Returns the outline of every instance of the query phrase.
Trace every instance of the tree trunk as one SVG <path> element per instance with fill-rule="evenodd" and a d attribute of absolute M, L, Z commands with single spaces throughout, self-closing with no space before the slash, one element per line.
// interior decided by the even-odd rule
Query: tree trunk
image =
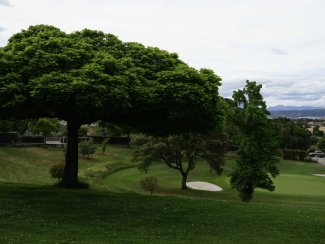
<path fill-rule="evenodd" d="M 67 122 L 68 138 L 66 154 L 65 161 L 65 165 L 64 172 L 61 183 L 61 186 L 67 188 L 76 188 L 79 186 L 78 175 L 78 134 L 80 126 L 79 122 L 75 120 L 68 120 Z"/>
<path fill-rule="evenodd" d="M 183 190 L 187 190 L 188 189 L 186 184 L 187 180 L 188 173 L 183 173 L 182 171 L 181 175 L 182 173 L 182 185 L 181 189 Z"/>

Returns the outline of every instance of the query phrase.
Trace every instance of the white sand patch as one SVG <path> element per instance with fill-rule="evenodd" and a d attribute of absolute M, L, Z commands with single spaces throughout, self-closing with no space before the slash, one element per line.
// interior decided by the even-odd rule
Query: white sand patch
<path fill-rule="evenodd" d="M 187 182 L 186 184 L 189 188 L 198 190 L 213 191 L 222 191 L 222 188 L 214 184 L 209 183 L 207 182 L 203 182 L 198 181 L 194 182 Z"/>
<path fill-rule="evenodd" d="M 325 177 L 325 174 L 313 174 L 314 176 L 318 176 Z"/>

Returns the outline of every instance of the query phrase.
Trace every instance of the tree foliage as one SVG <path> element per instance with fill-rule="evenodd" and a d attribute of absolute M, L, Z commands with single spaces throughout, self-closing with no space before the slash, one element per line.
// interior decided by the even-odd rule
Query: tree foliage
<path fill-rule="evenodd" d="M 219 124 L 222 109 L 218 92 L 221 79 L 210 70 L 206 69 L 197 70 L 190 67 L 179 59 L 177 54 L 168 52 L 154 47 L 146 47 L 138 43 L 123 42 L 113 35 L 87 29 L 68 34 L 53 26 L 41 25 L 35 25 L 12 36 L 5 47 L 0 48 L 0 116 L 7 118 L 37 118 L 41 117 L 56 118 L 67 121 L 68 141 L 65 170 L 61 185 L 72 186 L 78 185 L 78 131 L 81 125 L 101 120 L 123 127 L 130 127 L 142 132 L 160 135 L 172 133 L 207 131 Z"/>
<path fill-rule="evenodd" d="M 241 141 L 238 153 L 237 166 L 231 174 L 231 184 L 239 193 L 240 198 L 244 201 L 249 201 L 252 199 L 255 188 L 260 188 L 273 191 L 275 187 L 270 176 L 275 177 L 279 174 L 276 164 L 279 160 L 276 158 L 277 152 L 277 142 L 275 139 L 275 127 L 271 120 L 267 118 L 268 111 L 266 109 L 266 105 L 260 92 L 262 86 L 258 85 L 254 82 L 247 81 L 244 89 L 234 92 L 233 97 L 237 107 L 237 113 L 239 124 Z"/>
<path fill-rule="evenodd" d="M 316 136 L 320 137 L 324 136 L 324 131 L 322 131 L 320 130 L 320 126 L 319 125 L 315 125 L 312 130 L 312 134 Z"/>
<path fill-rule="evenodd" d="M 318 149 L 324 152 L 325 152 L 325 138 L 323 137 L 318 141 L 317 145 Z"/>
<path fill-rule="evenodd" d="M 59 163 L 52 165 L 49 172 L 52 178 L 55 178 L 59 180 L 60 183 L 61 180 L 63 175 L 64 169 L 64 164 L 62 163 Z"/>
<path fill-rule="evenodd" d="M 278 118 L 273 120 L 276 124 L 278 133 L 279 144 L 280 148 L 285 149 L 307 150 L 310 146 L 312 142 L 311 141 L 311 136 L 312 136 L 311 132 L 304 128 L 303 124 L 294 121 L 287 118 Z"/>
<path fill-rule="evenodd" d="M 140 162 L 139 169 L 147 172 L 151 164 L 159 162 L 166 164 L 170 168 L 179 171 L 182 177 L 181 189 L 185 190 L 187 189 L 186 182 L 189 172 L 194 169 L 196 164 L 200 159 L 206 161 L 214 171 L 221 175 L 224 163 L 224 155 L 227 150 L 227 138 L 222 134 L 210 133 L 209 135 L 195 134 L 191 134 L 175 135 L 162 138 L 142 136 L 138 136 L 132 144 L 137 146 L 134 156 L 136 161 Z"/>
<path fill-rule="evenodd" d="M 158 179 L 156 177 L 152 176 L 148 176 L 140 180 L 140 186 L 142 187 L 144 191 L 149 191 L 151 195 L 152 195 L 154 191 L 155 191 L 158 186 Z"/>
<path fill-rule="evenodd" d="M 28 130 L 29 120 L 0 120 L 0 132 L 17 132 L 21 135 L 22 135 Z"/>
<path fill-rule="evenodd" d="M 36 120 L 32 120 L 29 124 L 29 129 L 33 134 L 45 136 L 50 136 L 54 133 L 57 133 L 60 127 L 60 122 L 58 119 L 52 118 L 40 118 Z"/>
<path fill-rule="evenodd" d="M 80 142 L 79 145 L 80 150 L 80 154 L 84 156 L 87 155 L 88 160 L 89 159 L 91 154 L 94 154 L 96 150 L 96 147 L 94 146 L 92 138 L 88 139 L 90 140 Z"/>

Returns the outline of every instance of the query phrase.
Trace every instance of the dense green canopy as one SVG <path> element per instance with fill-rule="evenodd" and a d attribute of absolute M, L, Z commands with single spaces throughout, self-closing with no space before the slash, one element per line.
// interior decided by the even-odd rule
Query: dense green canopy
<path fill-rule="evenodd" d="M 0 117 L 9 119 L 14 118 L 18 119 L 38 117 L 55 117 L 67 121 L 69 137 L 66 160 L 65 175 L 72 174 L 66 171 L 71 168 L 75 179 L 71 180 L 71 184 L 77 183 L 78 159 L 77 136 L 81 124 L 102 120 L 118 125 L 131 127 L 143 132 L 155 134 L 166 134 L 186 132 L 199 132 L 213 130 L 221 124 L 221 112 L 218 88 L 221 79 L 210 70 L 205 69 L 197 70 L 190 67 L 178 59 L 177 54 L 150 47 L 145 47 L 138 43 L 125 43 L 119 40 L 116 36 L 98 31 L 86 30 L 79 31 L 68 34 L 53 26 L 37 25 L 12 36 L 5 47 L 0 48 Z M 63 176 L 63 182 L 67 181 L 68 176 Z"/>
<path fill-rule="evenodd" d="M 98 31 L 84 30 L 67 34 L 53 26 L 37 25 L 12 36 L 6 46 L 0 49 L 0 112 L 2 116 L 18 118 L 43 117 L 55 117 L 65 120 L 77 120 L 81 124 L 93 122 L 100 119 L 119 124 L 127 124 L 143 131 L 165 133 L 193 130 L 212 129 L 217 123 L 219 99 L 218 94 L 218 89 L 220 78 L 211 71 L 204 69 L 197 71 L 178 59 L 177 54 L 150 47 L 145 47 L 138 43 L 124 43 L 115 36 Z"/>
<path fill-rule="evenodd" d="M 236 110 L 235 119 L 240 130 L 240 144 L 238 152 L 238 157 L 236 161 L 236 166 L 230 176 L 231 176 L 230 183 L 239 193 L 240 198 L 244 201 L 250 201 L 253 197 L 254 189 L 259 188 L 271 191 L 275 189 L 272 179 L 276 177 L 279 173 L 277 166 L 278 158 L 278 151 L 277 153 L 278 143 L 276 137 L 276 128 L 272 120 L 267 118 L 268 113 L 265 102 L 260 92 L 262 86 L 254 82 L 246 81 L 246 87 L 242 90 L 234 91 L 233 97 L 234 101 L 237 106 Z"/>

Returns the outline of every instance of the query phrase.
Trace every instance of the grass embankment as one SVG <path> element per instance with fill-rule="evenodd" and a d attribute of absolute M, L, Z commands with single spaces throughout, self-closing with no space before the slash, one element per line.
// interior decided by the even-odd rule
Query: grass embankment
<path fill-rule="evenodd" d="M 270 193 L 258 190 L 252 203 L 248 204 L 240 202 L 236 192 L 230 188 L 228 175 L 234 163 L 234 157 L 229 154 L 224 174 L 219 177 L 209 172 L 209 168 L 203 163 L 198 165 L 190 174 L 189 180 L 206 181 L 220 185 L 225 191 L 215 193 L 191 190 L 184 192 L 180 190 L 180 177 L 176 171 L 169 169 L 164 165 L 153 165 L 148 174 L 157 176 L 160 184 L 157 196 L 148 196 L 139 186 L 139 180 L 146 175 L 136 169 L 136 164 L 131 161 L 132 150 L 124 147 L 110 146 L 104 156 L 98 151 L 91 160 L 80 158 L 80 174 L 83 180 L 90 182 L 93 190 L 66 190 L 54 188 L 55 179 L 50 179 L 48 171 L 50 165 L 64 160 L 64 152 L 59 149 L 29 148 L 0 148 L 0 243 L 190 243 L 325 243 L 325 178 L 312 176 L 313 173 L 325 173 L 325 167 L 317 164 L 286 161 L 280 163 L 281 174 L 276 180 L 277 191 Z"/>
<path fill-rule="evenodd" d="M 44 187 L 27 187 L 20 185 L 10 185 L 1 183 L 0 188 L 1 193 L 0 210 L 0 226 L 1 232 L 0 243 L 147 243 L 287 243 L 321 243 L 324 239 L 324 209 L 299 207 L 292 205 L 283 205 L 254 203 L 246 204 L 238 202 L 220 201 L 201 199 L 189 199 L 170 197 L 137 195 L 131 194 L 103 193 L 83 190 L 77 191 L 67 191 Z"/>

